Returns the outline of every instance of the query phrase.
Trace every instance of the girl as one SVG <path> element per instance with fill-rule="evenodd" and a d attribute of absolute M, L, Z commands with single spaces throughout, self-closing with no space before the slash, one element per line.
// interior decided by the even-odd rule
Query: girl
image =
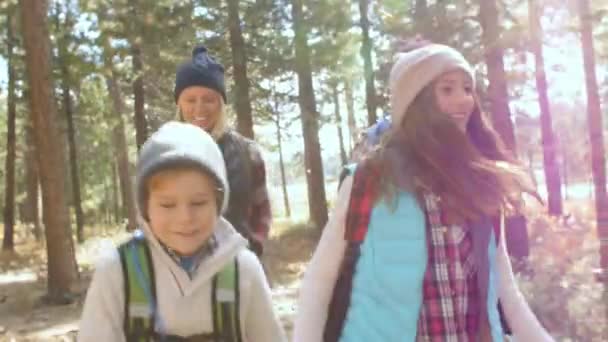
<path fill-rule="evenodd" d="M 326 227 L 303 280 L 294 334 L 295 342 L 342 341 L 503 341 L 503 335 L 497 305 L 499 298 L 516 341 L 552 341 L 535 318 L 517 288 L 503 242 L 503 212 L 517 209 L 519 193 L 530 189 L 480 110 L 479 104 L 474 94 L 475 87 L 473 69 L 460 53 L 448 46 L 431 44 L 397 56 L 389 79 L 392 124 L 380 147 L 356 165 L 341 187 L 334 212 Z"/>
<path fill-rule="evenodd" d="M 251 248 L 260 257 L 263 250 L 263 244 L 268 235 L 271 219 L 271 213 L 266 184 L 265 166 L 258 147 L 253 141 L 244 137 L 227 126 L 226 109 L 226 95 L 223 66 L 208 54 L 206 47 L 198 46 L 192 52 L 192 59 L 181 64 L 177 69 L 174 93 L 179 120 L 195 124 L 210 133 L 219 146 L 226 163 L 229 184 L 233 191 L 238 191 L 238 196 L 232 196 L 225 214 L 226 219 L 248 240 Z"/>
<path fill-rule="evenodd" d="M 286 341 L 282 329 L 273 311 L 270 290 L 257 257 L 246 248 L 247 242 L 221 215 L 226 209 L 229 198 L 229 187 L 222 155 L 212 138 L 201 129 L 189 124 L 171 122 L 164 125 L 143 145 L 137 164 L 136 187 L 139 213 L 142 219 L 141 228 L 134 237 L 102 260 L 96 268 L 86 299 L 80 324 L 78 341 L 200 341 L 249 342 Z"/>

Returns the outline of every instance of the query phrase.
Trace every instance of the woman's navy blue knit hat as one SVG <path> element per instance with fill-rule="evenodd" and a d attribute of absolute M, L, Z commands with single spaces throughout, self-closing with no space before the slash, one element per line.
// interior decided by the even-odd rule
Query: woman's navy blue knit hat
<path fill-rule="evenodd" d="M 224 77 L 224 67 L 208 54 L 206 47 L 201 45 L 194 48 L 192 52 L 192 60 L 183 63 L 177 68 L 174 95 L 176 103 L 182 91 L 188 87 L 193 86 L 203 86 L 214 90 L 221 94 L 226 103 L 226 95 Z"/>

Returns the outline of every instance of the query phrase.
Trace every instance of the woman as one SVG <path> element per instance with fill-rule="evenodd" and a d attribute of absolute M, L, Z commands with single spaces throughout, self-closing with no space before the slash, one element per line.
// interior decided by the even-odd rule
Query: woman
<path fill-rule="evenodd" d="M 232 194 L 225 217 L 249 242 L 251 248 L 258 256 L 262 255 L 264 242 L 268 235 L 271 219 L 270 205 L 266 185 L 265 165 L 258 147 L 255 142 L 244 137 L 228 127 L 226 115 L 226 95 L 223 66 L 210 56 L 204 46 L 197 46 L 192 53 L 192 59 L 181 64 L 177 70 L 174 94 L 179 119 L 198 126 L 208 132 L 216 141 L 224 157 L 227 169 L 230 190 Z"/>
<path fill-rule="evenodd" d="M 447 46 L 433 44 L 398 55 L 390 74 L 391 108 L 391 128 L 385 134 L 380 145 L 359 162 L 342 184 L 334 212 L 326 226 L 301 285 L 298 315 L 295 322 L 294 342 L 423 341 L 467 341 L 500 342 L 504 334 L 497 306 L 499 298 L 516 341 L 552 341 L 529 308 L 515 282 L 504 242 L 504 213 L 518 209 L 518 194 L 530 190 L 523 176 L 482 113 L 475 92 L 475 81 L 472 67 L 459 52 Z"/>

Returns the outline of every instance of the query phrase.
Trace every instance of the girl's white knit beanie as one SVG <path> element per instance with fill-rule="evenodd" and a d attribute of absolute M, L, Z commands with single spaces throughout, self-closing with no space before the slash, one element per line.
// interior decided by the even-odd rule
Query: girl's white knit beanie
<path fill-rule="evenodd" d="M 398 53 L 395 57 L 395 62 L 391 70 L 389 78 L 390 99 L 391 107 L 391 118 L 394 125 L 400 125 L 407 109 L 412 102 L 421 90 L 442 74 L 449 71 L 460 69 L 469 74 L 474 85 L 475 78 L 473 69 L 460 52 L 448 46 L 439 44 L 432 44 L 404 53 Z"/>

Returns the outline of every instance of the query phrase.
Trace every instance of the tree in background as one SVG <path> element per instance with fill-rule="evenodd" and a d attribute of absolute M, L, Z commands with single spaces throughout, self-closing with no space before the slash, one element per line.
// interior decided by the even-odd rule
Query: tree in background
<path fill-rule="evenodd" d="M 284 156 L 284 141 L 287 134 L 285 129 L 290 126 L 290 122 L 284 118 L 284 114 L 282 113 L 281 106 L 286 104 L 288 101 L 284 98 L 290 98 L 288 94 L 281 93 L 277 92 L 277 88 L 276 84 L 272 84 L 269 97 L 271 102 L 268 104 L 269 110 L 272 114 L 272 121 L 274 121 L 275 127 L 275 133 L 277 144 L 277 151 L 279 155 L 279 167 L 281 183 L 281 187 L 283 198 L 283 203 L 285 216 L 289 218 L 291 217 L 291 208 L 288 191 L 287 190 L 287 181 Z"/>
<path fill-rule="evenodd" d="M 28 121 L 25 125 L 25 173 L 26 197 L 23 204 L 24 210 L 23 217 L 20 219 L 25 223 L 29 223 L 33 225 L 33 231 L 36 241 L 40 241 L 42 234 L 41 224 L 40 220 L 39 199 L 40 188 L 38 166 L 37 162 L 35 140 L 32 121 Z"/>
<path fill-rule="evenodd" d="M 5 196 L 3 216 L 4 220 L 4 234 L 2 248 L 5 251 L 14 251 L 15 204 L 15 170 L 16 148 L 16 103 L 15 84 L 16 80 L 14 52 L 15 41 L 14 32 L 14 20 L 15 7 L 10 5 L 6 19 L 7 29 L 7 36 L 6 38 L 7 46 L 8 92 L 7 107 L 7 138 L 5 168 L 6 175 L 5 178 L 6 185 L 4 190 Z"/>
<path fill-rule="evenodd" d="M 128 231 L 135 229 L 137 224 L 136 217 L 136 211 L 133 190 L 133 183 L 130 175 L 129 164 L 130 166 L 127 140 L 125 134 L 125 126 L 123 116 L 125 112 L 125 107 L 123 98 L 118 83 L 116 72 L 111 62 L 112 50 L 107 42 L 104 47 L 103 57 L 106 70 L 105 81 L 109 97 L 111 98 L 112 108 L 109 121 L 113 124 L 111 130 L 111 135 L 113 139 L 119 180 L 121 197 L 123 206 L 123 211 L 126 212 L 127 223 L 126 227 Z"/>
<path fill-rule="evenodd" d="M 74 82 L 72 74 L 75 64 L 71 63 L 73 60 L 70 55 L 68 46 L 73 40 L 72 33 L 74 29 L 74 18 L 71 8 L 72 4 L 69 0 L 63 9 L 59 2 L 56 2 L 54 17 L 55 21 L 57 53 L 56 60 L 59 67 L 59 72 L 61 83 L 63 109 L 67 125 L 67 130 L 69 159 L 73 205 L 75 209 L 77 240 L 80 243 L 84 242 L 84 216 L 82 207 L 81 190 L 78 162 L 78 156 L 76 140 L 76 132 L 74 120 L 74 106 L 71 93 Z M 63 22 L 59 21 L 62 14 Z"/>
<path fill-rule="evenodd" d="M 502 41 L 500 35 L 500 19 L 497 5 L 495 0 L 485 0 L 479 2 L 480 6 L 479 17 L 482 29 L 482 40 L 484 44 L 484 55 L 487 68 L 487 73 L 489 82 L 488 93 L 491 105 L 490 107 L 491 117 L 494 127 L 500 135 L 506 146 L 510 150 L 516 155 L 517 151 L 513 124 L 509 107 L 509 97 L 504 64 L 504 52 Z"/>
<path fill-rule="evenodd" d="M 541 130 L 545 178 L 548 197 L 548 207 L 550 215 L 562 215 L 562 207 L 561 182 L 557 160 L 556 146 L 549 103 L 542 43 L 542 29 L 539 16 L 542 15 L 542 9 L 536 0 L 528 0 L 529 10 L 530 29 L 531 39 L 531 46 L 535 59 L 535 69 L 536 85 L 540 110 Z"/>
<path fill-rule="evenodd" d="M 30 88 L 31 114 L 36 140 L 38 165 L 45 165 L 39 169 L 42 188 L 43 206 L 43 216 L 47 246 L 48 268 L 48 300 L 55 303 L 65 303 L 70 297 L 72 285 L 78 276 L 73 243 L 69 226 L 69 216 L 64 191 L 65 177 L 63 149 L 59 141 L 58 120 L 51 73 L 50 42 L 47 24 L 47 2 L 42 0 L 20 0 L 19 2 L 27 65 L 27 72 Z"/>
<path fill-rule="evenodd" d="M 339 142 L 340 157 L 342 165 L 346 165 L 347 161 L 347 157 L 346 150 L 344 144 L 344 140 L 342 126 L 342 116 L 340 112 L 340 104 L 339 91 L 337 82 L 330 83 L 332 94 L 332 100 L 334 104 L 335 123 L 337 127 L 337 130 Z"/>
<path fill-rule="evenodd" d="M 600 242 L 600 265 L 605 285 L 605 300 L 608 296 L 608 198 L 606 186 L 607 181 L 606 176 L 606 160 L 604 144 L 602 114 L 599 93 L 596 76 L 596 70 L 593 40 L 592 20 L 592 16 L 588 0 L 578 0 L 578 7 L 580 19 L 581 40 L 583 55 L 586 81 L 587 101 L 587 118 L 588 128 L 591 150 L 591 167 L 594 181 L 595 199 L 596 219 L 597 231 Z"/>
<path fill-rule="evenodd" d="M 346 106 L 347 114 L 347 124 L 349 131 L 349 155 L 354 150 L 354 145 L 358 138 L 358 132 L 357 123 L 355 118 L 354 101 L 353 92 L 353 88 L 352 84 L 350 80 L 344 80 L 344 89 Z"/>
<path fill-rule="evenodd" d="M 128 20 L 129 31 L 128 37 L 130 46 L 134 78 L 132 82 L 134 98 L 134 119 L 136 131 L 136 143 L 139 150 L 147 138 L 148 134 L 148 125 L 145 110 L 144 61 L 142 46 L 144 33 L 146 31 L 144 18 L 145 19 L 147 15 L 147 7 L 138 0 L 128 0 L 129 13 Z"/>
<path fill-rule="evenodd" d="M 314 225 L 320 229 L 325 226 L 328 216 L 322 164 L 318 133 L 319 129 L 318 119 L 319 115 L 317 111 L 314 92 L 310 56 L 310 49 L 308 45 L 308 29 L 305 22 L 302 0 L 291 0 L 292 15 L 295 51 L 295 67 L 298 77 L 298 102 L 300 107 L 301 119 L 304 141 L 305 164 L 307 181 L 310 219 Z"/>
<path fill-rule="evenodd" d="M 364 61 L 365 91 L 366 89 L 366 101 L 368 116 L 368 125 L 373 125 L 377 120 L 377 116 L 376 109 L 377 107 L 376 92 L 374 84 L 374 69 L 372 55 L 373 47 L 370 36 L 370 22 L 368 16 L 369 3 L 368 0 L 358 0 L 360 18 L 359 23 L 362 33 L 362 38 L 361 55 Z"/>
<path fill-rule="evenodd" d="M 247 51 L 241 28 L 241 20 L 239 16 L 239 0 L 228 0 L 228 26 L 230 34 L 230 44 L 232 56 L 233 82 L 233 96 L 237 117 L 237 131 L 247 138 L 254 139 L 252 112 L 249 90 L 249 80 L 247 70 Z"/>

